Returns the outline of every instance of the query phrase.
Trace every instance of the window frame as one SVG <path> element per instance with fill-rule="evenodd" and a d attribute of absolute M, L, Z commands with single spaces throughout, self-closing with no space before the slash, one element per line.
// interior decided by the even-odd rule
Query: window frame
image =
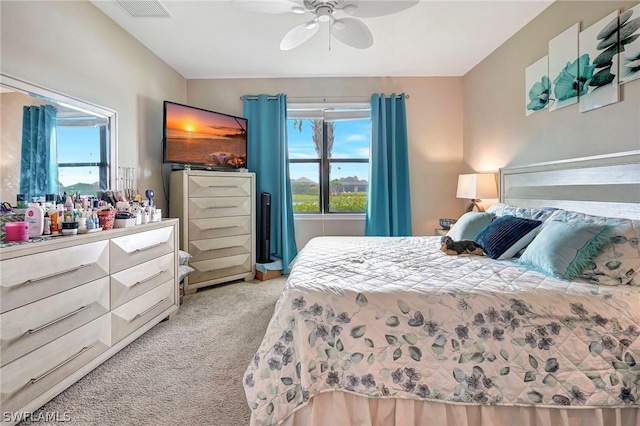
<path fill-rule="evenodd" d="M 349 215 L 366 213 L 366 211 L 330 211 L 330 176 L 331 164 L 350 163 L 370 164 L 371 158 L 369 149 L 369 158 L 329 158 L 328 152 L 327 127 L 328 122 L 337 122 L 352 119 L 371 119 L 370 103 L 342 103 L 340 104 L 292 104 L 287 106 L 287 120 L 322 120 L 322 148 L 319 158 L 288 159 L 289 164 L 318 164 L 319 176 L 319 212 L 294 212 L 294 214 L 311 215 L 334 215 L 345 214 Z"/>

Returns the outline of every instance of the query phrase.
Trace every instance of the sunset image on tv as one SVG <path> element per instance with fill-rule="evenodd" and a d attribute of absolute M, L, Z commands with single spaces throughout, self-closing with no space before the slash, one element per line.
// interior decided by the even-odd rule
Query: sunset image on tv
<path fill-rule="evenodd" d="M 165 162 L 199 165 L 216 168 L 223 167 L 231 167 L 235 168 L 246 167 L 246 139 L 247 123 L 246 119 L 168 102 L 165 102 Z"/>

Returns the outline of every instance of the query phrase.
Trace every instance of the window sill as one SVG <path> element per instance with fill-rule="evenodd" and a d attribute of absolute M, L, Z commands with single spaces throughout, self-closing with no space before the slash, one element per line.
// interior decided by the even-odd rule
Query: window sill
<path fill-rule="evenodd" d="M 337 213 L 333 214 L 294 214 L 294 221 L 332 221 L 337 220 L 344 221 L 351 220 L 364 221 L 366 217 L 365 213 L 344 214 Z"/>

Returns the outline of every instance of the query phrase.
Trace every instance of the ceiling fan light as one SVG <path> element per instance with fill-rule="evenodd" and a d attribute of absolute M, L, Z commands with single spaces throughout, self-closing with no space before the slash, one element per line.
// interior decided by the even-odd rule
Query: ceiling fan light
<path fill-rule="evenodd" d="M 320 6 L 315 11 L 318 17 L 317 19 L 321 22 L 328 22 L 331 20 L 331 16 L 333 12 L 333 8 L 326 6 Z"/>

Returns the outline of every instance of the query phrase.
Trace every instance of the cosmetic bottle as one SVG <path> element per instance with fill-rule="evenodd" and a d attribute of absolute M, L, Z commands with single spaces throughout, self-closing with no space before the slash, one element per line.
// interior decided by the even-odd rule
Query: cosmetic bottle
<path fill-rule="evenodd" d="M 43 230 L 43 234 L 45 235 L 49 235 L 52 233 L 51 230 L 51 224 L 50 217 L 47 211 L 46 210 L 44 215 Z"/>
<path fill-rule="evenodd" d="M 58 235 L 60 228 L 59 230 L 58 211 L 56 210 L 50 210 L 50 214 L 49 214 L 51 225 L 51 234 L 54 235 Z"/>
<path fill-rule="evenodd" d="M 16 198 L 17 200 L 17 208 L 27 208 L 26 195 L 24 194 L 17 194 Z"/>
<path fill-rule="evenodd" d="M 36 203 L 31 203 L 27 209 L 25 213 L 25 220 L 28 224 L 29 228 L 29 237 L 32 238 L 40 236 L 43 234 L 44 222 L 44 212 L 42 208 Z"/>
<path fill-rule="evenodd" d="M 56 204 L 56 195 L 54 194 L 46 194 L 45 197 L 45 204 L 44 206 L 45 210 L 50 210 L 54 208 Z"/>

